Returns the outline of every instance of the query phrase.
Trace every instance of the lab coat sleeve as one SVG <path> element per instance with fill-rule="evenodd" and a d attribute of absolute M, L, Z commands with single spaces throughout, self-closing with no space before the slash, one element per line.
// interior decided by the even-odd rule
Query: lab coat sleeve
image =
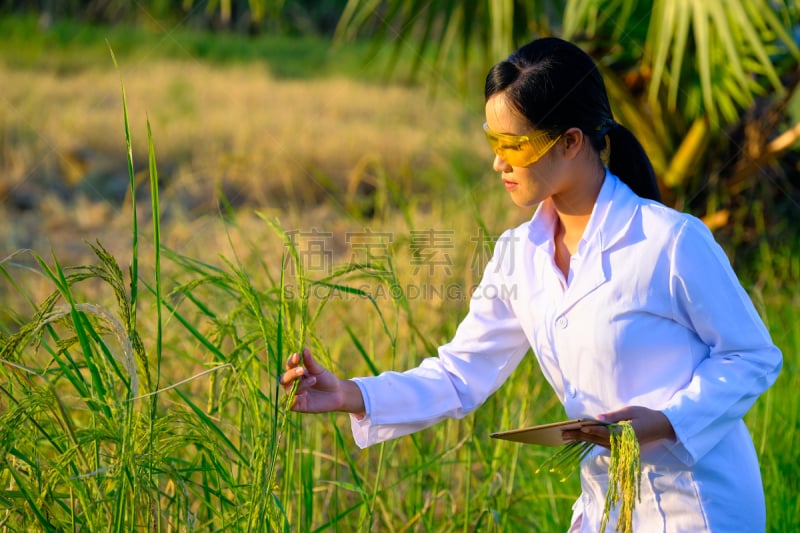
<path fill-rule="evenodd" d="M 689 382 L 672 397 L 663 411 L 672 424 L 677 438 L 671 450 L 679 459 L 690 466 L 698 461 L 722 439 L 742 418 L 755 401 L 776 379 L 782 364 L 782 355 L 773 343 L 750 298 L 739 282 L 725 254 L 702 222 L 692 217 L 678 230 L 671 256 L 670 287 L 674 316 L 708 346 L 708 355 L 699 361 Z"/>
<path fill-rule="evenodd" d="M 447 418 L 461 418 L 480 406 L 507 378 L 516 367 L 530 346 L 509 301 L 516 293 L 510 273 L 514 269 L 506 262 L 511 255 L 499 252 L 500 247 L 496 245 L 494 255 L 486 267 L 481 283 L 472 294 L 468 313 L 457 329 L 452 341 L 439 348 L 437 357 L 427 358 L 416 368 L 403 372 L 385 372 L 378 376 L 354 379 L 363 394 L 367 416 L 361 419 L 351 416 L 351 426 L 356 443 L 363 448 L 379 442 L 409 434 L 430 426 Z"/>

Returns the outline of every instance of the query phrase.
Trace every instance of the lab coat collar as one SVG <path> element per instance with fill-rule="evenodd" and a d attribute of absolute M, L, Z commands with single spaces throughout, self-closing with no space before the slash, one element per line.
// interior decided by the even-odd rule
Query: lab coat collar
<path fill-rule="evenodd" d="M 640 199 L 615 175 L 606 170 L 606 177 L 599 193 L 579 247 L 580 261 L 577 274 L 567 289 L 562 305 L 562 312 L 565 312 L 577 302 L 608 280 L 610 275 L 607 264 L 603 259 L 603 254 L 627 235 L 637 212 Z M 540 253 L 553 254 L 553 238 L 557 216 L 549 198 L 540 205 L 530 222 L 529 229 L 529 240 Z"/>
<path fill-rule="evenodd" d="M 581 248 L 587 248 L 595 238 L 600 250 L 606 251 L 618 241 L 625 236 L 638 209 L 640 199 L 616 176 L 606 169 L 606 176 L 597 197 L 593 211 L 581 241 Z M 547 199 L 539 205 L 529 223 L 528 230 L 528 239 L 534 246 L 547 248 L 548 244 L 553 238 L 557 221 L 557 216 L 551 200 Z"/>
<path fill-rule="evenodd" d="M 607 170 L 605 181 L 597 200 L 594 211 L 584 235 L 591 238 L 591 232 L 590 227 L 596 223 L 598 244 L 600 250 L 605 252 L 628 234 L 640 205 L 641 199 L 623 182 L 616 176 Z M 595 217 L 601 210 L 605 213 L 603 217 Z"/>

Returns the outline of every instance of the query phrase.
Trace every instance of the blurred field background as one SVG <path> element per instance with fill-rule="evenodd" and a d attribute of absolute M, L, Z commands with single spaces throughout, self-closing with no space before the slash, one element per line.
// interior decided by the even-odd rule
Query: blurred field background
<path fill-rule="evenodd" d="M 749 15 L 765 47 L 767 68 L 749 40 L 740 56 L 748 81 L 714 71 L 714 82 L 707 86 L 702 61 L 676 66 L 674 50 L 645 40 L 645 11 L 666 8 L 660 3 L 619 2 L 617 16 L 591 19 L 573 1 L 543 13 L 516 5 L 512 19 L 492 2 L 478 2 L 473 12 L 449 3 L 426 7 L 417 2 L 253 2 L 68 2 L 0 4 L 0 333 L 2 361 L 0 384 L 0 527 L 3 531 L 56 530 L 249 531 L 465 531 L 566 530 L 578 483 L 532 472 L 550 450 L 489 441 L 488 434 L 498 429 L 561 419 L 560 410 L 530 357 L 504 388 L 473 416 L 362 452 L 352 443 L 346 417 L 287 415 L 275 380 L 288 353 L 308 344 L 342 376 L 414 366 L 453 333 L 481 271 L 492 237 L 531 215 L 512 206 L 494 173 L 480 128 L 483 118 L 482 77 L 487 67 L 533 34 L 577 33 L 607 71 L 616 113 L 648 144 L 669 204 L 704 217 L 722 243 L 787 359 L 780 380 L 747 415 L 764 470 L 770 531 L 789 531 L 800 522 L 795 435 L 800 428 L 797 353 L 800 346 L 800 225 L 798 54 L 775 28 L 797 36 L 797 6 L 788 2 L 773 21 Z M 670 66 L 663 88 L 649 86 L 658 75 L 646 56 Z M 708 54 L 730 64 L 725 38 L 709 39 L 725 52 Z M 131 133 L 126 140 L 122 92 L 124 84 Z M 133 173 L 128 170 L 127 139 L 132 145 Z M 738 14 L 724 11 L 735 29 Z"/>

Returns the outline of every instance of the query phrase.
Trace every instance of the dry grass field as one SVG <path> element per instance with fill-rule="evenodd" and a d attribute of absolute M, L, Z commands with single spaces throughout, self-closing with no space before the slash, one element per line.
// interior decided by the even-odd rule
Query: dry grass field
<path fill-rule="evenodd" d="M 4 94 L 0 103 L 0 195 L 7 199 L 0 206 L 2 249 L 33 248 L 47 253 L 51 246 L 61 258 L 77 258 L 85 249 L 82 238 L 100 239 L 115 252 L 118 233 L 129 234 L 129 191 L 120 89 L 121 80 L 127 93 L 135 167 L 142 180 L 147 172 L 146 119 L 151 123 L 157 156 L 165 222 L 180 220 L 165 232 L 166 243 L 188 246 L 192 239 L 201 239 L 204 253 L 219 237 L 214 228 L 221 196 L 242 214 L 255 209 L 279 211 L 288 217 L 302 212 L 302 228 L 309 229 L 328 213 L 353 215 L 353 231 L 364 225 L 362 214 L 374 215 L 375 203 L 392 188 L 397 196 L 408 198 L 413 190 L 425 202 L 436 202 L 439 195 L 452 195 L 459 181 L 490 174 L 488 151 L 480 134 L 481 101 L 466 102 L 440 94 L 435 100 L 422 88 L 377 85 L 344 79 L 280 80 L 258 65 L 219 68 L 200 63 L 160 61 L 121 66 L 117 73 L 110 59 L 95 69 L 64 73 L 0 66 Z M 453 160 L 461 161 L 463 176 L 453 175 Z"/>

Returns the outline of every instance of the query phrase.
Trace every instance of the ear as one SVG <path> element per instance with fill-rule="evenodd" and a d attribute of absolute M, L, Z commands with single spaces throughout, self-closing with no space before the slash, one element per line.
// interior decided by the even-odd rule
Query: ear
<path fill-rule="evenodd" d="M 585 147 L 588 142 L 588 139 L 580 128 L 571 128 L 562 133 L 563 153 L 564 157 L 572 159 L 577 157 Z"/>

